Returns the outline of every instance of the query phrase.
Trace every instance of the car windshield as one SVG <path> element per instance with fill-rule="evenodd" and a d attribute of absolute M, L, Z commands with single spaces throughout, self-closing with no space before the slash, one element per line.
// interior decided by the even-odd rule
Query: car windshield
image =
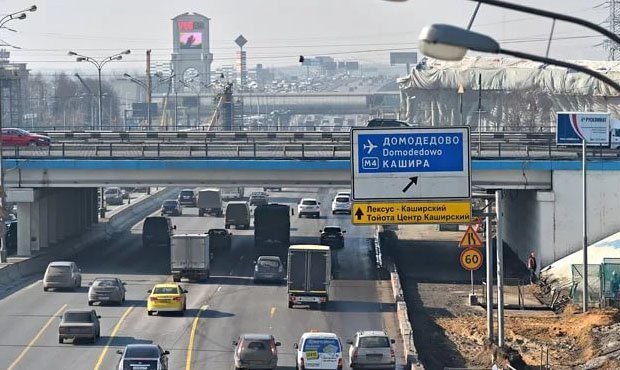
<path fill-rule="evenodd" d="M 66 312 L 63 317 L 63 321 L 70 323 L 87 323 L 92 322 L 92 317 L 90 312 Z"/>
<path fill-rule="evenodd" d="M 269 349 L 269 344 L 267 341 L 259 340 L 243 340 L 242 345 L 242 346 L 244 350 L 255 351 L 265 351 Z"/>
<path fill-rule="evenodd" d="M 365 337 L 360 337 L 359 342 L 359 347 L 364 348 L 383 348 L 390 347 L 390 342 L 388 338 L 384 336 L 369 336 Z"/>
<path fill-rule="evenodd" d="M 350 198 L 348 197 L 337 197 L 336 200 L 337 203 L 348 203 L 350 200 Z"/>
<path fill-rule="evenodd" d="M 304 341 L 303 351 L 306 352 L 315 351 L 319 353 L 336 353 L 341 352 L 340 344 L 338 340 L 334 338 L 309 338 Z"/>
<path fill-rule="evenodd" d="M 118 286 L 118 284 L 116 280 L 109 279 L 103 280 L 98 280 L 100 279 L 93 281 L 93 286 L 96 287 L 114 287 Z"/>
<path fill-rule="evenodd" d="M 178 203 L 176 201 L 172 200 L 167 200 L 169 201 L 165 201 L 164 204 L 165 207 L 175 207 Z"/>
<path fill-rule="evenodd" d="M 187 191 L 181 191 L 180 195 L 183 196 L 192 196 L 194 195 L 193 191 L 189 191 L 185 190 Z"/>
<path fill-rule="evenodd" d="M 261 267 L 269 268 L 273 268 L 278 269 L 276 268 L 280 267 L 280 262 L 276 260 L 268 259 L 263 259 L 258 261 L 258 265 Z"/>
<path fill-rule="evenodd" d="M 302 205 L 317 205 L 317 201 L 313 200 L 304 200 L 303 202 L 302 200 Z"/>
<path fill-rule="evenodd" d="M 339 227 L 333 227 L 327 226 L 329 227 L 326 227 L 322 230 L 326 233 L 339 233 L 341 232 L 341 228 Z"/>
<path fill-rule="evenodd" d="M 71 267 L 69 266 L 49 266 L 48 269 L 48 273 L 55 274 L 67 274 L 71 272 Z"/>
<path fill-rule="evenodd" d="M 178 294 L 178 288 L 176 287 L 155 287 L 153 290 L 153 294 Z"/>
<path fill-rule="evenodd" d="M 124 352 L 125 357 L 130 358 L 159 358 L 159 352 L 158 348 L 149 346 L 127 346 Z"/>
<path fill-rule="evenodd" d="M 120 192 L 120 189 L 110 188 L 111 189 L 106 189 L 104 193 L 107 194 L 116 194 Z"/>

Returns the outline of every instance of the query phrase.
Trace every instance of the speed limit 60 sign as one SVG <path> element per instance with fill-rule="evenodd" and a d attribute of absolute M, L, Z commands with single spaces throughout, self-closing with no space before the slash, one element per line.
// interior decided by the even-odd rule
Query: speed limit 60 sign
<path fill-rule="evenodd" d="M 460 256 L 460 263 L 463 268 L 470 271 L 478 270 L 482 265 L 483 260 L 483 256 L 480 250 L 476 248 L 468 248 L 463 250 Z"/>

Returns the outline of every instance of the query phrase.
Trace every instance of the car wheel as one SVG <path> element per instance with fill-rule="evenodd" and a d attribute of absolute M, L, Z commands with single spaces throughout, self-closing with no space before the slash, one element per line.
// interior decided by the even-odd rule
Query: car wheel
<path fill-rule="evenodd" d="M 88 306 L 92 306 L 93 305 L 93 301 L 88 301 Z"/>
<path fill-rule="evenodd" d="M 229 229 L 230 227 L 230 225 L 226 224 L 225 225 L 225 229 Z"/>
<path fill-rule="evenodd" d="M 173 276 L 173 282 L 179 282 L 181 281 L 181 277 L 179 276 Z"/>
<path fill-rule="evenodd" d="M 336 215 L 336 211 L 332 211 L 332 215 Z"/>
<path fill-rule="evenodd" d="M 64 338 L 59 336 L 58 339 L 59 344 L 63 344 L 64 342 Z"/>
<path fill-rule="evenodd" d="M 49 288 L 45 287 L 43 287 L 43 291 L 46 292 L 47 292 Z"/>
<path fill-rule="evenodd" d="M 150 316 L 154 315 L 153 314 L 153 311 L 147 311 L 147 315 Z"/>

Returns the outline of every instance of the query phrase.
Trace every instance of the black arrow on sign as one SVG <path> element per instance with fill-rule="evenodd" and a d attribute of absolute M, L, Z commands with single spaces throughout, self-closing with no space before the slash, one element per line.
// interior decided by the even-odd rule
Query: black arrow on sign
<path fill-rule="evenodd" d="M 355 216 L 357 216 L 357 220 L 361 220 L 361 219 L 364 214 L 362 210 L 358 207 L 357 211 L 355 212 Z"/>
<path fill-rule="evenodd" d="M 403 193 L 407 192 L 407 191 L 413 184 L 417 185 L 418 179 L 418 177 L 416 176 L 412 177 L 409 177 L 410 181 L 402 190 Z"/>

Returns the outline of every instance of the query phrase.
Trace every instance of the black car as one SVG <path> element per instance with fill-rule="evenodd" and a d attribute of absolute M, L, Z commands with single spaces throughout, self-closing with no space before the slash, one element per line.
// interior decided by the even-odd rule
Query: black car
<path fill-rule="evenodd" d="M 168 217 L 158 216 L 152 216 L 146 218 L 143 225 L 142 237 L 143 247 L 147 248 L 154 247 L 170 247 L 171 237 L 176 226 L 172 226 L 171 221 Z"/>
<path fill-rule="evenodd" d="M 232 234 L 225 229 L 211 229 L 208 231 L 209 239 L 209 245 L 211 249 L 214 253 L 226 250 L 226 251 L 231 249 L 232 238 Z"/>
<path fill-rule="evenodd" d="M 344 248 L 344 233 L 347 233 L 338 226 L 327 226 L 321 231 L 320 240 L 319 244 L 328 246 L 336 248 Z"/>
<path fill-rule="evenodd" d="M 372 119 L 368 122 L 367 127 L 412 127 L 406 122 L 394 119 L 384 119 L 374 118 L 376 119 Z"/>
<path fill-rule="evenodd" d="M 194 191 L 191 189 L 182 189 L 178 196 L 178 200 L 181 205 L 184 206 L 196 207 L 197 200 Z"/>

